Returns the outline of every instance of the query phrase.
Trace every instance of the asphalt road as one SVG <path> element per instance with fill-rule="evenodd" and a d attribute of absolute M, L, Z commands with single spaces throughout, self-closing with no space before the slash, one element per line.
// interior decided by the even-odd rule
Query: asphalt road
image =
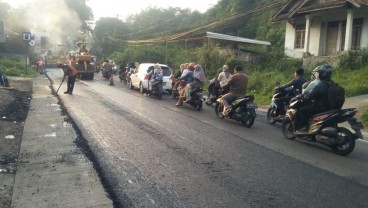
<path fill-rule="evenodd" d="M 264 112 L 258 111 L 256 122 L 252 128 L 246 128 L 233 121 L 218 119 L 214 112 L 214 107 L 206 106 L 199 113 L 185 103 L 181 108 L 175 107 L 175 101 L 170 99 L 168 94 L 161 100 L 143 95 L 137 90 L 132 90 L 116 79 L 115 86 L 109 86 L 107 81 L 103 80 L 101 74 L 97 74 L 93 81 L 77 81 L 73 96 L 61 94 L 66 88 L 65 82 L 59 91 L 60 99 L 94 153 L 94 159 L 100 170 L 101 176 L 111 191 L 115 201 L 119 206 L 130 207 L 368 207 L 368 142 L 361 140 L 357 141 L 355 150 L 349 155 L 344 157 L 333 154 L 330 150 L 321 145 L 304 142 L 299 140 L 291 141 L 284 139 L 279 124 L 271 125 L 267 123 Z M 63 73 L 57 69 L 48 69 L 48 74 L 54 81 L 54 90 L 59 86 Z"/>

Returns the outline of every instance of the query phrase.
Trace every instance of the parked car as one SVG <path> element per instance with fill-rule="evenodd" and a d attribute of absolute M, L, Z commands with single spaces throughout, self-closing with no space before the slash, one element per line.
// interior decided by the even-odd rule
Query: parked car
<path fill-rule="evenodd" d="M 130 76 L 129 83 L 130 89 L 138 88 L 142 94 L 143 93 L 148 89 L 148 76 L 145 75 L 149 74 L 147 72 L 150 67 L 152 68 L 155 64 L 153 63 L 142 63 L 138 65 L 138 66 Z M 161 67 L 163 71 L 163 91 L 168 93 L 171 94 L 172 84 L 172 80 L 170 79 L 172 75 L 172 69 L 168 66 L 163 64 L 159 64 Z"/>

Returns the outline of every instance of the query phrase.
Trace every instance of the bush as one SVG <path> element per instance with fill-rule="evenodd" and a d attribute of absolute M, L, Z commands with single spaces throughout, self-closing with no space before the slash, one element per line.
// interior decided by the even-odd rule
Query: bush
<path fill-rule="evenodd" d="M 362 115 L 361 119 L 364 125 L 364 126 L 368 126 L 368 108 L 367 108 Z"/>

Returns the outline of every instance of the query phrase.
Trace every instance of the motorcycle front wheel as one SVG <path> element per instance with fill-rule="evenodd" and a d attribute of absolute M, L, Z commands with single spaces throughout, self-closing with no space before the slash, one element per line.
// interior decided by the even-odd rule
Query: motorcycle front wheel
<path fill-rule="evenodd" d="M 270 107 L 267 112 L 267 121 L 271 124 L 275 124 L 276 120 L 274 119 L 275 117 L 276 109 L 275 109 L 271 107 Z"/>
<path fill-rule="evenodd" d="M 338 133 L 338 137 L 343 137 L 345 141 L 344 143 L 331 147 L 332 151 L 337 154 L 343 156 L 345 156 L 349 154 L 354 150 L 355 146 L 355 140 L 352 134 L 348 129 L 341 127 L 340 127 L 337 129 Z"/>
<path fill-rule="evenodd" d="M 223 110 L 223 105 L 217 102 L 215 108 L 215 112 L 217 117 L 223 119 L 224 117 L 223 112 L 222 114 Z"/>
<path fill-rule="evenodd" d="M 250 128 L 254 123 L 255 119 L 254 115 L 250 112 L 246 112 L 246 115 L 242 118 L 241 123 L 244 126 L 248 128 Z"/>
<path fill-rule="evenodd" d="M 286 139 L 292 140 L 295 139 L 294 131 L 293 127 L 292 122 L 289 118 L 287 118 L 283 121 L 282 126 L 282 132 Z"/>

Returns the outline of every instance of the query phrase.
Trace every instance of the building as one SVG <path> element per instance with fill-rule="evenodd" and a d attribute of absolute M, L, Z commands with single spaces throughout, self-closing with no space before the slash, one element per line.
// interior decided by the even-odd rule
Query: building
<path fill-rule="evenodd" d="M 286 21 L 285 44 L 285 55 L 296 58 L 302 58 L 310 56 L 336 56 L 344 52 L 354 50 L 364 50 L 368 49 L 368 0 L 288 0 L 273 17 L 273 22 Z"/>

